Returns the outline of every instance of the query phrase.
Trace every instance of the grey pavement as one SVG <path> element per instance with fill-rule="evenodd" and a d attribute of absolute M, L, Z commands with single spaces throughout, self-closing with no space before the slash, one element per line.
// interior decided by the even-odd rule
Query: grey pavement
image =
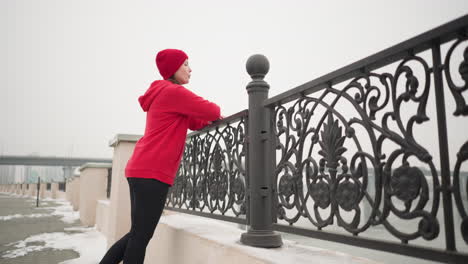
<path fill-rule="evenodd" d="M 75 231 L 65 230 L 66 228 L 77 227 L 81 227 L 80 222 L 76 221 L 70 224 L 64 222 L 57 216 L 49 214 L 54 210 L 50 208 L 58 205 L 52 200 L 41 201 L 37 209 L 35 199 L 28 197 L 21 197 L 0 193 L 0 264 L 17 264 L 21 263 L 42 264 L 54 264 L 71 259 L 77 258 L 79 254 L 72 250 L 66 250 L 46 249 L 39 251 L 29 252 L 27 255 L 14 258 L 1 258 L 5 253 L 14 249 L 13 243 L 23 240 L 31 236 L 39 234 L 58 232 L 70 233 Z M 440 263 L 405 256 L 348 245 L 291 234 L 282 233 L 283 239 L 287 240 L 296 241 L 303 245 L 318 247 L 345 253 L 359 257 L 362 257 L 384 263 L 398 263 L 427 264 Z M 4 216 L 25 215 L 32 215 L 36 214 L 47 214 L 48 215 L 34 218 L 30 217 L 20 217 L 4 220 Z M 378 232 L 371 235 L 380 236 Z M 32 244 L 37 242 L 31 242 L 28 246 Z"/>
<path fill-rule="evenodd" d="M 31 236 L 44 233 L 65 232 L 65 228 L 81 226 L 78 220 L 70 224 L 61 221 L 59 216 L 51 215 L 52 211 L 51 207 L 59 205 L 50 200 L 41 201 L 38 208 L 36 208 L 36 202 L 34 198 L 21 197 L 8 195 L 4 193 L 0 193 L 0 264 L 53 264 L 76 258 L 80 255 L 72 250 L 62 250 L 46 249 L 39 251 L 29 252 L 27 255 L 14 258 L 3 258 L 2 256 L 7 252 L 16 249 L 13 243 L 23 240 Z M 35 217 L 22 217 L 18 216 L 5 220 L 5 216 L 20 215 L 32 215 L 34 214 L 46 215 L 47 216 Z M 33 242 L 40 246 L 42 242 Z"/>

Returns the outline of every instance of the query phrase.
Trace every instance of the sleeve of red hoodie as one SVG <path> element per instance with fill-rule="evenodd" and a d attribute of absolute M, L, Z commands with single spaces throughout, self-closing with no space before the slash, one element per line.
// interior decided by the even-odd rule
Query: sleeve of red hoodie
<path fill-rule="evenodd" d="M 220 118 L 220 107 L 214 103 L 211 102 L 197 95 L 185 88 L 181 86 L 177 86 L 170 90 L 170 97 L 174 99 L 171 104 L 168 110 L 183 114 L 189 116 L 187 117 L 198 119 L 202 121 L 212 121 L 216 120 Z"/>
<path fill-rule="evenodd" d="M 209 122 L 207 121 L 202 120 L 190 117 L 189 120 L 189 129 L 193 131 L 202 129 L 203 128 L 208 125 L 209 125 Z"/>

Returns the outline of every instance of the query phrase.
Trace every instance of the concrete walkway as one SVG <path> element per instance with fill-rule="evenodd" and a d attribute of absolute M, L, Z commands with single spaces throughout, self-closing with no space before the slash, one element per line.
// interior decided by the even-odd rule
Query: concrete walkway
<path fill-rule="evenodd" d="M 67 205 L 66 201 L 61 202 L 56 200 L 47 199 L 40 202 L 37 208 L 35 199 L 28 197 L 17 196 L 10 194 L 0 193 L 0 263 L 17 264 L 21 263 L 50 264 L 58 263 L 77 258 L 81 255 L 75 250 L 67 249 L 63 245 L 71 243 L 64 238 L 69 240 L 70 236 L 79 234 L 89 230 L 80 226 L 78 213 L 71 210 L 71 206 Z M 62 238 L 61 242 L 58 238 Z"/>
<path fill-rule="evenodd" d="M 105 242 L 103 236 L 91 228 L 83 228 L 80 223 L 78 213 L 71 210 L 71 206 L 65 201 L 48 199 L 40 201 L 39 207 L 36 207 L 36 200 L 31 197 L 24 197 L 0 192 L 0 264 L 6 264 L 33 263 L 37 264 L 76 263 L 82 264 L 98 262 L 98 258 L 105 252 Z M 361 248 L 289 234 L 282 234 L 286 244 L 325 248 L 329 251 L 342 252 L 360 258 L 371 259 L 377 263 L 406 263 L 429 264 L 434 262 L 378 251 Z M 92 248 L 94 256 L 84 260 L 80 254 L 80 250 L 87 245 Z M 161 223 L 164 224 L 166 218 L 171 219 L 166 221 L 172 225 L 178 225 L 176 221 L 169 215 L 162 218 Z M 229 224 L 215 221 L 206 229 L 211 231 L 214 224 Z M 197 228 L 191 227 L 187 229 L 192 231 L 202 228 L 202 224 L 196 223 Z M 93 231 L 95 236 L 88 236 L 87 240 L 79 235 L 88 234 Z M 258 251 L 263 249 L 240 247 L 245 250 Z M 188 225 L 190 221 L 181 220 L 179 225 Z M 230 241 L 235 241 L 239 237 L 237 233 Z M 215 238 L 219 239 L 223 237 L 218 232 Z M 199 221 L 211 221 L 204 218 Z M 224 227 L 217 230 L 228 230 Z M 173 217 L 178 217 L 183 219 L 183 215 Z M 56 241 L 54 245 L 50 240 Z M 69 245 L 74 241 L 75 245 Z M 283 251 L 289 247 L 285 246 Z M 270 251 L 269 255 L 275 253 Z M 263 254 L 258 252 L 259 256 Z M 207 231 L 203 233 L 211 233 Z"/>

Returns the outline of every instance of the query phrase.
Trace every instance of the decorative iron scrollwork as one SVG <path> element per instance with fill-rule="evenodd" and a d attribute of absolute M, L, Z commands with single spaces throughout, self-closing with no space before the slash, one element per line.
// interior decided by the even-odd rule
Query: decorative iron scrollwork
<path fill-rule="evenodd" d="M 453 182 L 454 196 L 457 207 L 460 214 L 462 218 L 462 222 L 460 228 L 461 233 L 464 240 L 468 245 L 468 207 L 465 206 L 463 202 L 464 198 L 466 200 L 468 196 L 468 179 L 465 179 L 465 183 L 463 187 L 462 182 L 462 177 L 460 169 L 464 162 L 468 161 L 468 140 L 462 146 L 459 151 L 457 155 L 457 163 L 456 161 L 453 177 Z M 468 175 L 462 175 L 466 178 L 468 178 Z"/>
<path fill-rule="evenodd" d="M 390 182 L 390 193 L 406 203 L 411 202 L 419 196 L 421 189 L 421 181 L 423 181 L 424 175 L 420 169 L 416 167 L 411 167 L 407 164 L 404 165 L 394 170 Z"/>
<path fill-rule="evenodd" d="M 277 164 L 275 178 L 278 188 L 278 218 L 294 225 L 301 217 L 305 217 L 319 230 L 335 223 L 355 236 L 372 226 L 382 225 L 392 234 L 403 241 L 408 241 L 420 237 L 431 240 L 439 234 L 439 224 L 436 217 L 440 198 L 438 174 L 429 152 L 418 142 L 413 133 L 414 127 L 429 120 L 426 111 L 426 107 L 431 80 L 431 69 L 423 58 L 411 54 L 398 64 L 394 73 L 364 73 L 353 79 L 341 89 L 337 89 L 332 86 L 326 87 L 320 95 L 312 97 L 304 95 L 289 105 L 276 105 L 273 122 L 277 139 Z M 389 222 L 390 215 L 397 218 L 400 222 L 413 221 L 420 222 L 412 232 L 402 228 L 400 224 Z M 415 111 L 410 117 L 402 116 L 402 104 L 415 103 Z M 354 115 L 347 112 L 339 112 L 335 106 L 344 102 L 352 106 Z M 431 175 L 426 175 L 417 167 L 413 165 L 411 159 L 415 159 L 429 169 Z M 365 150 L 360 142 L 365 136 L 372 145 Z M 398 147 L 392 152 L 388 152 L 382 145 L 390 143 Z M 366 132 L 356 136 L 356 128 Z M 430 193 L 426 177 L 432 181 Z M 433 205 L 427 206 L 430 201 Z"/>
<path fill-rule="evenodd" d="M 445 68 L 444 72 L 450 91 L 451 91 L 456 104 L 456 109 L 454 112 L 454 116 L 464 115 L 464 116 L 468 115 L 468 106 L 462 94 L 468 90 L 468 47 L 465 47 L 463 54 L 463 59 L 458 68 L 458 72 L 460 76 L 464 82 L 464 84 L 460 86 L 455 84 L 453 80 L 451 69 L 451 62 L 453 55 L 454 50 L 462 44 L 460 43 L 467 42 L 468 38 L 460 38 L 454 42 L 448 51 L 444 61 Z"/>
<path fill-rule="evenodd" d="M 245 135 L 247 116 L 243 115 L 240 120 L 232 123 L 222 123 L 216 128 L 206 132 L 195 134 L 187 139 L 183 157 L 173 186 L 169 192 L 166 206 L 211 213 L 228 214 L 238 217 L 246 214 L 246 166 L 246 159 L 247 143 Z"/>

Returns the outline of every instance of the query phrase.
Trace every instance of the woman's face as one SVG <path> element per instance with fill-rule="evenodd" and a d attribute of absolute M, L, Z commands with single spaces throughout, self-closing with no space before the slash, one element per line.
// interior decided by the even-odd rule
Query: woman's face
<path fill-rule="evenodd" d="M 188 60 L 185 60 L 185 61 L 176 72 L 174 75 L 175 80 L 179 83 L 182 84 L 187 84 L 189 81 L 191 75 L 191 71 L 192 71 L 188 64 Z"/>

